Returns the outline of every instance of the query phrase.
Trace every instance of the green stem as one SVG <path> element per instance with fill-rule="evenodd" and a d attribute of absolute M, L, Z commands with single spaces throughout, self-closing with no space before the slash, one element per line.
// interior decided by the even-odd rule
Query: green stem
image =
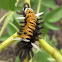
<path fill-rule="evenodd" d="M 30 2 L 30 0 L 24 0 L 24 2 L 29 4 L 30 8 L 31 7 Z"/>
<path fill-rule="evenodd" d="M 5 17 L 9 14 L 9 12 L 7 13 L 2 17 L 1 16 L 0 23 L 1 23 Z"/>
<path fill-rule="evenodd" d="M 7 47 L 8 46 L 16 40 L 12 40 L 10 39 L 14 39 L 19 35 L 16 33 L 14 34 L 10 37 L 0 44 L 0 51 L 1 51 Z"/>
<path fill-rule="evenodd" d="M 37 8 L 37 12 L 38 14 L 40 10 L 41 0 L 39 0 L 38 6 Z"/>
<path fill-rule="evenodd" d="M 54 59 L 58 62 L 62 62 L 62 56 L 59 52 L 59 51 L 55 49 L 51 46 L 44 40 L 43 39 L 39 39 L 39 42 L 42 48 L 44 48 Z"/>
<path fill-rule="evenodd" d="M 15 6 L 16 8 L 19 2 L 19 0 L 16 0 Z"/>

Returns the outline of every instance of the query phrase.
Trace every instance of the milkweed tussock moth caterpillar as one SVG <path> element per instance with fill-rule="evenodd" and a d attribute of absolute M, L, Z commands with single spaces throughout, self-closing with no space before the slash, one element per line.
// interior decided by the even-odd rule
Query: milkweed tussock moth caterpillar
<path fill-rule="evenodd" d="M 33 46 L 39 50 L 40 52 L 40 49 L 33 43 L 38 40 L 38 36 L 43 33 L 38 32 L 40 31 L 38 30 L 45 28 L 43 27 L 39 27 L 39 25 L 44 23 L 45 22 L 38 23 L 38 20 L 40 20 L 43 18 L 39 19 L 36 17 L 40 15 L 41 15 L 45 12 L 43 12 L 36 14 L 35 15 L 34 11 L 30 8 L 28 3 L 25 3 L 24 5 L 24 9 L 23 13 L 24 17 L 18 17 L 15 19 L 24 19 L 24 22 L 20 22 L 20 24 L 23 24 L 21 23 L 26 24 L 24 26 L 22 25 L 20 25 L 18 35 L 21 36 L 22 40 L 18 43 L 17 43 L 16 48 L 16 52 L 15 52 L 17 57 L 18 54 L 19 56 L 21 61 L 25 61 L 23 60 L 27 58 L 25 57 L 28 57 L 28 61 L 31 57 L 33 57 L 34 54 L 33 53 L 32 48 Z M 22 13 L 17 13 L 20 14 Z M 23 28 L 22 29 L 22 27 L 23 27 Z"/>

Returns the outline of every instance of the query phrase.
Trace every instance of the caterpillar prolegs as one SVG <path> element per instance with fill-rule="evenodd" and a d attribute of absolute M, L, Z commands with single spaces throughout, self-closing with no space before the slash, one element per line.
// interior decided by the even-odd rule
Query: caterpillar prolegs
<path fill-rule="evenodd" d="M 28 3 L 25 3 L 24 5 L 24 9 L 23 13 L 22 13 L 24 17 L 19 17 L 16 19 L 24 19 L 24 22 L 20 22 L 20 24 L 24 24 L 26 26 L 21 25 L 23 26 L 20 25 L 18 35 L 20 35 L 22 39 L 22 42 L 21 40 L 18 44 L 17 42 L 16 49 L 16 56 L 19 55 L 21 61 L 25 61 L 23 60 L 27 58 L 25 57 L 28 57 L 28 61 L 31 57 L 33 57 L 34 54 L 32 50 L 33 44 L 31 44 L 36 42 L 34 41 L 38 41 L 39 38 L 37 37 L 41 34 L 43 34 L 39 32 L 39 30 L 45 28 L 43 27 L 39 27 L 39 25 L 44 23 L 45 22 L 38 23 L 38 20 L 41 20 L 43 18 L 37 19 L 39 18 L 35 17 L 43 14 L 43 12 L 36 14 L 35 15 L 34 11 L 30 8 Z M 22 14 L 20 13 L 16 12 L 19 14 Z"/>

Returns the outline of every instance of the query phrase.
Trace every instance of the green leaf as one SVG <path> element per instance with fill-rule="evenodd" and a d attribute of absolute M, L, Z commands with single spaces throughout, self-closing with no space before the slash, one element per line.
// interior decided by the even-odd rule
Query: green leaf
<path fill-rule="evenodd" d="M 43 16 L 41 17 L 44 17 L 49 13 L 48 8 L 41 4 L 40 8 L 40 12 L 38 13 L 43 12 L 45 13 L 41 15 Z"/>
<path fill-rule="evenodd" d="M 7 26 L 7 30 L 9 34 L 9 35 L 13 35 L 18 29 L 13 23 L 9 22 Z"/>
<path fill-rule="evenodd" d="M 42 34 L 42 38 L 43 37 L 48 33 L 48 28 L 46 26 L 45 28 L 41 30 Z"/>
<path fill-rule="evenodd" d="M 58 45 L 58 43 L 55 36 L 53 34 L 52 39 L 53 45 L 56 46 Z"/>
<path fill-rule="evenodd" d="M 35 11 L 36 10 L 39 0 L 31 0 L 31 8 L 34 9 L 35 7 Z M 34 2 L 35 2 L 35 3 L 34 4 Z"/>
<path fill-rule="evenodd" d="M 60 18 L 61 20 L 62 16 L 62 6 L 58 8 L 49 13 L 48 13 L 44 19 L 44 21 L 46 21 L 52 23 L 59 21 Z"/>
<path fill-rule="evenodd" d="M 15 8 L 15 6 L 16 0 L 0 0 L 0 8 L 7 10 L 14 10 Z"/>
<path fill-rule="evenodd" d="M 9 35 L 10 34 L 6 33 L 0 37 L 0 41 L 2 41 L 6 40 L 9 36 Z"/>
<path fill-rule="evenodd" d="M 56 27 L 55 25 L 45 22 L 44 26 L 45 24 L 45 28 L 46 27 L 53 30 L 59 30 L 59 27 Z"/>
<path fill-rule="evenodd" d="M 56 5 L 54 1 L 55 0 L 42 0 L 42 5 L 43 5 L 50 8 L 54 9 L 58 7 Z"/>
<path fill-rule="evenodd" d="M 20 62 L 19 56 L 17 56 L 15 60 L 15 62 Z"/>
<path fill-rule="evenodd" d="M 35 54 L 33 58 L 33 62 L 48 62 L 47 58 L 49 57 L 49 54 L 46 51 L 42 50 L 42 52 L 39 52 Z M 43 52 L 43 53 L 42 52 Z"/>
<path fill-rule="evenodd" d="M 13 23 L 19 30 L 19 22 L 18 24 L 17 20 L 16 21 L 14 18 Z"/>
<path fill-rule="evenodd" d="M 7 25 L 14 13 L 13 11 L 9 11 L 8 13 L 9 13 L 5 20 L 5 21 L 2 27 L 0 32 L 0 36 L 3 34 L 4 30 L 5 29 Z"/>

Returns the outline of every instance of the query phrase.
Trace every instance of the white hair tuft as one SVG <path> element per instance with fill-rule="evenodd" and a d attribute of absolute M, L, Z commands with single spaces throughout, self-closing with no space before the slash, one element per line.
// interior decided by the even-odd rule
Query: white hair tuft
<path fill-rule="evenodd" d="M 28 9 L 29 9 L 33 11 L 31 8 L 26 8 L 25 10 L 25 14 Z"/>

